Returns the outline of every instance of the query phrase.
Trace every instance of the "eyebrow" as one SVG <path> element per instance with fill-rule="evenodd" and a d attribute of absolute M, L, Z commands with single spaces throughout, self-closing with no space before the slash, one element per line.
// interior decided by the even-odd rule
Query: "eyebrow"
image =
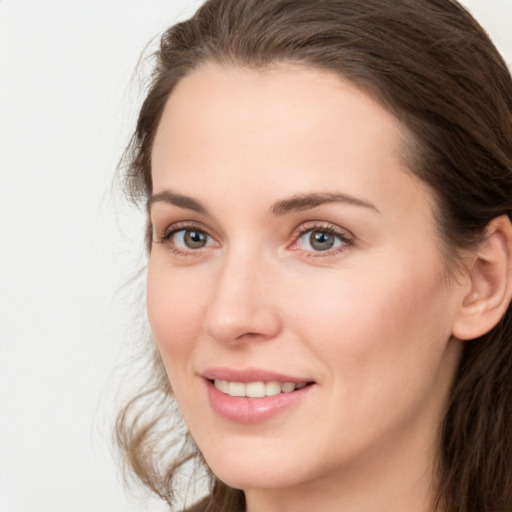
<path fill-rule="evenodd" d="M 286 199 L 280 200 L 273 204 L 270 209 L 270 213 L 275 216 L 281 216 L 293 212 L 310 210 L 323 204 L 332 203 L 340 203 L 367 208 L 380 213 L 376 206 L 369 202 L 344 193 L 320 192 L 318 193 L 298 194 Z M 165 190 L 151 196 L 146 203 L 148 213 L 151 209 L 152 205 L 158 202 L 164 202 L 182 208 L 188 209 L 204 215 L 209 215 L 208 210 L 198 201 L 190 197 L 169 190 Z"/>
<path fill-rule="evenodd" d="M 190 197 L 173 192 L 169 190 L 165 190 L 151 196 L 146 203 L 146 206 L 148 213 L 151 209 L 152 205 L 158 202 L 163 202 L 182 208 L 188 209 L 204 215 L 208 215 L 208 212 L 204 206 L 196 200 Z"/>
<path fill-rule="evenodd" d="M 380 213 L 376 206 L 369 202 L 343 193 L 336 193 L 325 192 L 321 193 L 299 194 L 277 202 L 272 206 L 270 210 L 272 214 L 278 216 L 287 214 L 292 212 L 308 210 L 327 203 L 341 203 L 349 205 L 362 207 L 370 209 Z"/>

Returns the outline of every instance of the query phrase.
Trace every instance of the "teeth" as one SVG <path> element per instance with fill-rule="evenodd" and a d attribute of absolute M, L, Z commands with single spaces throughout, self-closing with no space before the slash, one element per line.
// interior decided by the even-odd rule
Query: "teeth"
<path fill-rule="evenodd" d="M 271 381 L 265 382 L 261 381 L 246 383 L 233 382 L 215 379 L 214 382 L 214 386 L 219 390 L 224 393 L 234 397 L 246 397 L 255 398 L 276 395 L 280 393 L 289 393 L 295 390 L 304 388 L 307 384 L 305 381 L 297 384 L 290 382 L 286 382 L 282 383 L 277 381 Z"/>
<path fill-rule="evenodd" d="M 228 387 L 228 394 L 231 396 L 237 397 L 242 396 L 246 396 L 246 385 L 242 383 L 233 382 L 229 382 Z"/>
<path fill-rule="evenodd" d="M 246 395 L 249 397 L 264 397 L 266 393 L 265 384 L 264 382 L 250 382 L 252 383 L 248 383 L 245 385 L 246 391 Z"/>
<path fill-rule="evenodd" d="M 279 382 L 275 381 L 270 381 L 266 383 L 265 388 L 265 395 L 268 396 L 272 396 L 281 393 L 281 385 Z"/>
<path fill-rule="evenodd" d="M 227 395 L 229 388 L 229 382 L 224 380 L 219 380 L 218 383 L 219 384 L 218 389 L 224 393 L 226 393 Z"/>
<path fill-rule="evenodd" d="M 286 382 L 282 384 L 282 392 L 286 393 L 291 392 L 295 390 L 295 384 L 290 382 Z"/>

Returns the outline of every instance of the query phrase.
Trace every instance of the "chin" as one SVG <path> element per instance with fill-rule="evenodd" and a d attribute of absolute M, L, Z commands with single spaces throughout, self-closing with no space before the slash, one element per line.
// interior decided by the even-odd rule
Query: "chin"
<path fill-rule="evenodd" d="M 304 473 L 306 465 L 301 463 L 296 457 L 284 450 L 273 450 L 269 451 L 264 448 L 246 451 L 233 447 L 227 455 L 220 453 L 213 454 L 209 453 L 204 454 L 207 464 L 216 477 L 229 486 L 238 489 L 271 489 L 292 487 L 310 479 L 312 475 Z"/>
<path fill-rule="evenodd" d="M 212 468 L 215 475 L 223 482 L 232 488 L 245 490 L 252 489 L 275 489 L 292 487 L 298 483 L 295 474 L 292 478 L 290 474 L 286 476 L 275 471 L 270 474 L 261 469 L 251 468 L 246 468 L 243 470 L 235 471 L 231 468 L 220 467 L 222 468 Z"/>

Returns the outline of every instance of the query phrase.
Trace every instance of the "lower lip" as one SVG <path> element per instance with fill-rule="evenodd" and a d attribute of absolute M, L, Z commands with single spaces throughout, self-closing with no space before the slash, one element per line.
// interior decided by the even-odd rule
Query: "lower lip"
<path fill-rule="evenodd" d="M 261 423 L 271 418 L 286 409 L 301 401 L 310 391 L 313 385 L 309 385 L 299 390 L 287 393 L 280 393 L 276 395 L 258 398 L 234 397 L 221 392 L 214 386 L 213 382 L 208 380 L 207 385 L 209 402 L 214 412 L 220 416 L 231 421 L 242 423 Z"/>

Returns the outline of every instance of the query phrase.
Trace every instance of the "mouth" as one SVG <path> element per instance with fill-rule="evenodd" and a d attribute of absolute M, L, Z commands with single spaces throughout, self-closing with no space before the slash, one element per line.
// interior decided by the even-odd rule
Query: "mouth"
<path fill-rule="evenodd" d="M 258 368 L 235 368 L 218 367 L 205 370 L 201 375 L 205 382 L 208 399 L 213 412 L 219 416 L 230 421 L 241 423 L 261 423 L 269 420 L 273 417 L 295 408 L 314 392 L 317 382 L 304 376 L 300 377 L 295 374 L 285 374 Z"/>
<path fill-rule="evenodd" d="M 314 383 L 305 381 L 296 383 L 292 382 L 282 382 L 274 380 L 269 381 L 237 382 L 219 379 L 214 379 L 209 381 L 222 393 L 234 397 L 261 398 L 290 393 L 304 388 Z"/>

